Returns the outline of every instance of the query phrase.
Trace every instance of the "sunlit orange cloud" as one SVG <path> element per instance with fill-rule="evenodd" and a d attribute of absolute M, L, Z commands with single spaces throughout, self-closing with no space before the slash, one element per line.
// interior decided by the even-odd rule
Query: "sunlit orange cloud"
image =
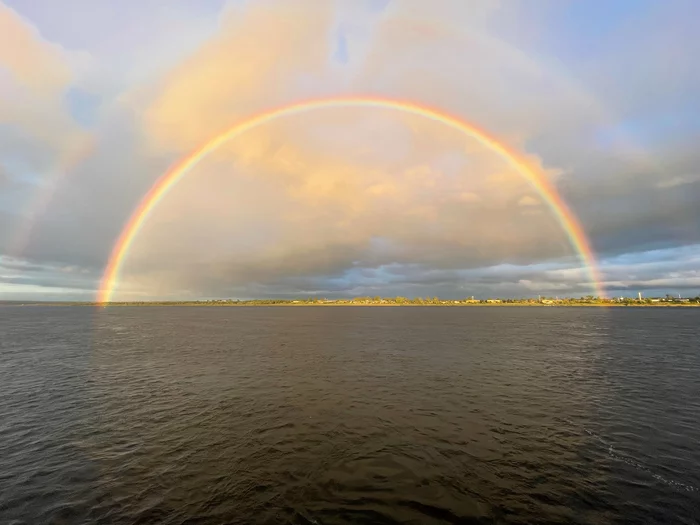
<path fill-rule="evenodd" d="M 458 118 L 431 108 L 404 101 L 366 97 L 313 100 L 283 107 L 253 116 L 221 133 L 215 135 L 177 164 L 159 179 L 144 198 L 122 232 L 114 248 L 101 285 L 100 302 L 110 302 L 119 278 L 119 274 L 133 242 L 153 210 L 179 180 L 212 151 L 216 151 L 221 145 L 249 130 L 270 122 L 280 117 L 326 107 L 371 107 L 383 109 L 393 109 L 421 116 L 436 121 L 463 132 L 500 156 L 526 179 L 548 205 L 588 269 L 593 286 L 598 294 L 602 294 L 597 273 L 595 257 L 591 250 L 589 242 L 578 221 L 549 180 L 522 157 L 483 131 Z M 323 180 L 320 190 L 316 190 L 324 200 L 333 189 Z M 431 219 L 430 215 L 419 218 Z"/>
<path fill-rule="evenodd" d="M 37 31 L 16 13 L 0 2 L 0 64 L 21 84 L 27 89 L 42 93 L 54 93 L 62 90 L 70 83 L 72 76 L 71 71 L 59 47 L 50 44 L 43 40 Z"/>
<path fill-rule="evenodd" d="M 222 33 L 196 52 L 163 81 L 146 110 L 142 127 L 152 149 L 183 154 L 230 124 L 263 109 L 305 98 L 298 78 L 309 75 L 324 85 L 329 58 L 328 31 L 331 24 L 331 11 L 312 9 L 305 2 L 280 2 L 273 8 L 253 4 L 222 23 Z M 320 201 L 343 207 L 345 231 L 351 232 L 350 224 L 376 209 L 367 210 L 367 195 L 381 196 L 384 200 L 406 198 L 406 188 L 418 188 L 421 164 L 436 173 L 431 164 L 434 153 L 432 143 L 453 133 L 445 127 L 431 127 L 421 120 L 400 115 L 386 119 L 368 115 L 366 125 L 328 111 L 305 115 L 304 121 L 282 122 L 244 134 L 217 150 L 197 172 L 202 181 L 211 170 L 228 170 L 232 178 L 245 177 L 248 171 L 263 170 L 285 189 L 287 198 L 294 198 L 302 206 L 278 210 L 277 218 L 303 223 L 303 216 L 314 217 Z M 530 125 L 538 119 L 510 119 L 505 110 L 498 110 L 478 97 L 489 93 L 488 84 L 469 72 L 453 71 L 451 78 L 432 77 L 419 67 L 412 71 L 399 71 L 381 90 L 421 95 L 410 98 L 418 103 L 433 103 L 478 122 L 493 122 L 498 135 L 520 150 L 531 133 Z M 482 188 L 461 186 L 456 197 L 465 204 L 507 202 L 524 213 L 534 213 L 535 207 L 521 203 L 522 190 L 507 170 L 474 162 L 463 169 L 463 180 L 481 179 Z M 410 30 L 388 24 L 378 28 L 374 49 L 363 66 L 358 68 L 356 80 L 349 86 L 352 91 L 372 85 L 374 79 L 392 68 L 388 57 L 400 57 L 412 50 Z M 515 59 L 501 48 L 495 47 L 484 37 L 474 37 L 486 54 L 482 63 L 494 68 L 497 61 L 488 52 L 511 61 Z M 358 169 L 373 170 L 377 176 L 363 194 L 350 188 L 346 182 L 353 179 Z M 518 242 L 512 230 L 484 224 L 480 227 L 500 242 Z M 405 212 L 427 221 L 436 218 L 434 205 L 417 204 Z M 483 145 L 463 142 L 455 149 L 469 159 L 476 158 Z M 400 162 L 407 151 L 422 152 L 427 156 L 412 167 Z M 158 255 L 148 247 L 158 245 L 150 225 L 148 243 L 140 243 L 136 253 Z M 553 180 L 561 170 L 543 168 L 538 158 L 527 160 Z M 306 146 L 320 143 L 313 138 L 314 128 L 327 135 L 321 149 Z M 388 123 L 385 135 L 371 135 L 371 129 L 379 123 Z M 395 168 L 389 163 L 378 170 L 372 163 L 396 157 Z M 249 198 L 255 202 L 268 199 L 264 193 L 252 193 Z M 190 197 L 202 190 L 188 180 Z M 157 215 L 164 220 L 169 207 L 166 202 Z M 217 212 L 201 208 L 197 215 L 208 214 L 213 219 Z M 401 180 L 390 179 L 398 171 L 406 176 Z M 446 184 L 437 175 L 432 184 Z M 537 74 L 543 74 L 542 68 L 530 68 Z M 353 149 L 362 138 L 364 147 Z M 131 260 L 143 259 L 133 252 Z M 178 202 L 176 191 L 169 199 Z M 359 161 L 365 151 L 367 163 Z M 237 68 L 229 66 L 238 57 Z M 239 230 L 233 225 L 228 225 L 231 232 Z M 524 122 L 525 128 L 512 125 Z M 481 86 L 476 93 L 471 86 Z M 409 173 L 416 179 L 409 183 Z"/>
<path fill-rule="evenodd" d="M 77 127 L 65 108 L 64 93 L 74 79 L 74 66 L 86 57 L 79 53 L 71 53 L 43 39 L 34 26 L 0 2 L 0 123 L 22 130 L 23 135 L 39 140 L 46 150 L 61 151 L 70 144 Z"/>
<path fill-rule="evenodd" d="M 260 159 L 240 164 L 234 148 L 225 155 L 208 157 L 170 192 L 142 229 L 128 256 L 116 298 L 139 297 L 130 294 L 147 290 L 153 294 L 167 296 L 184 288 L 201 289 L 202 280 L 219 283 L 216 289 L 230 282 L 240 283 L 280 276 L 327 271 L 330 264 L 341 267 L 351 259 L 372 257 L 370 242 L 377 234 L 397 244 L 392 254 L 401 260 L 430 262 L 454 254 L 452 264 L 473 264 L 475 255 L 495 258 L 512 256 L 536 249 L 545 251 L 540 240 L 561 240 L 561 247 L 553 253 L 567 253 L 566 240 L 557 224 L 545 213 L 541 221 L 518 222 L 515 230 L 507 224 L 517 220 L 517 209 L 509 206 L 515 196 L 531 191 L 519 175 L 506 167 L 498 157 L 482 147 L 471 159 L 473 165 L 469 172 L 445 173 L 428 164 L 414 164 L 426 160 L 425 153 L 417 153 L 400 165 L 393 162 L 376 162 L 370 171 L 356 154 L 322 156 L 314 142 L 309 143 L 304 118 L 294 118 L 253 131 L 274 141 L 284 138 L 285 150 L 294 152 L 292 159 L 263 153 Z M 489 182 L 490 173 L 509 171 L 510 179 L 500 176 L 501 186 Z M 358 110 L 330 111 L 336 117 L 358 115 Z M 475 201 L 462 202 L 461 193 L 479 193 Z M 453 149 L 449 140 L 431 155 Z M 440 124 L 425 125 L 424 133 L 440 128 Z M 342 118 L 343 125 L 354 129 L 353 119 Z M 381 116 L 393 121 L 391 112 Z M 454 136 L 464 142 L 465 138 L 456 132 Z"/>
<path fill-rule="evenodd" d="M 283 2 L 254 3 L 227 13 L 221 22 L 221 31 L 163 79 L 161 91 L 145 112 L 144 125 L 146 135 L 157 147 L 167 150 L 180 150 L 190 148 L 208 134 L 221 127 L 234 118 L 243 116 L 255 108 L 281 102 L 289 96 L 300 76 L 322 70 L 327 63 L 328 28 L 332 25 L 333 10 L 331 2 L 309 2 L 291 0 Z"/>

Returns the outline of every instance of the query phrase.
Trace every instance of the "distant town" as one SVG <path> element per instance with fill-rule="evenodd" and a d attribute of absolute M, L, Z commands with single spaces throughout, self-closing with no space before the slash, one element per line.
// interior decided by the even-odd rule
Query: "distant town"
<path fill-rule="evenodd" d="M 640 292 L 636 298 L 624 297 L 603 298 L 589 295 L 576 298 L 552 296 L 540 296 L 536 298 L 477 298 L 473 296 L 460 299 L 443 299 L 436 297 L 421 297 L 411 298 L 399 296 L 393 297 L 368 296 L 330 299 L 321 297 L 264 299 L 220 299 L 177 301 L 128 301 L 107 303 L 55 301 L 0 301 L 0 304 L 28 305 L 37 304 L 49 305 L 132 306 L 306 306 L 314 305 L 331 306 L 496 306 L 500 305 L 525 306 L 690 306 L 700 306 L 700 296 L 690 297 L 675 296 L 670 294 L 660 297 L 643 297 Z"/>
<path fill-rule="evenodd" d="M 589 295 L 577 298 L 541 296 L 537 298 L 479 298 L 471 297 L 460 299 L 443 299 L 436 297 L 421 297 L 411 298 L 399 296 L 395 297 L 366 296 L 360 297 L 332 299 L 315 297 L 295 299 L 256 299 L 248 300 L 218 299 L 203 301 L 182 302 L 181 304 L 189 304 L 223 306 L 287 305 L 292 306 L 319 305 L 342 305 L 351 306 L 355 305 L 376 306 L 425 306 L 500 305 L 548 306 L 700 306 L 700 296 L 692 297 L 686 297 L 667 295 L 663 297 L 653 297 L 645 298 L 640 295 L 636 298 L 623 297 L 611 298 L 602 298 Z M 162 304 L 173 304 L 166 302 Z"/>

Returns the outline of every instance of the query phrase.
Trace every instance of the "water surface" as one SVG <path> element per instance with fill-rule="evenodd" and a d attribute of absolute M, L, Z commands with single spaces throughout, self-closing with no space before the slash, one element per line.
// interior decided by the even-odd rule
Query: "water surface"
<path fill-rule="evenodd" d="M 88 307 L 0 306 L 0 523 L 213 523 L 700 523 L 700 309 L 350 307 L 129 307 L 98 310 Z"/>

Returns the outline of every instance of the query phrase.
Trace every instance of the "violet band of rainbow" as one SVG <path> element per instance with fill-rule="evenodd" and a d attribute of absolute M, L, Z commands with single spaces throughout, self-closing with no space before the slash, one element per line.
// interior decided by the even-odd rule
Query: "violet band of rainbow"
<path fill-rule="evenodd" d="M 599 273 L 597 262 L 589 240 L 578 219 L 552 183 L 540 170 L 534 167 L 522 156 L 483 130 L 457 117 L 435 108 L 409 101 L 369 96 L 351 96 L 308 100 L 276 108 L 257 114 L 237 123 L 209 139 L 175 164 L 157 180 L 140 202 L 123 228 L 111 252 L 109 260 L 102 277 L 97 297 L 98 303 L 110 303 L 118 285 L 121 270 L 131 248 L 142 227 L 158 204 L 185 175 L 204 158 L 230 140 L 250 130 L 279 118 L 327 108 L 360 107 L 391 109 L 421 116 L 444 124 L 462 132 L 497 154 L 527 180 L 547 205 L 567 236 L 573 248 L 577 253 L 590 281 L 591 287 L 600 298 L 605 295 Z"/>

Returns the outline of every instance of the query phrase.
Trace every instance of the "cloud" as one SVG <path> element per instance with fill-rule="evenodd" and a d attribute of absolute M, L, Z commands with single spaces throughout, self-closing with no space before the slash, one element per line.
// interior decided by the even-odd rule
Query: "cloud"
<path fill-rule="evenodd" d="M 659 188 L 671 188 L 682 185 L 687 184 L 692 181 L 685 178 L 675 176 L 669 179 L 659 181 L 656 185 Z"/>
<path fill-rule="evenodd" d="M 473 265 L 570 253 L 559 226 L 548 216 L 521 222 L 517 202 L 532 193 L 520 176 L 491 152 L 444 126 L 396 112 L 339 109 L 322 111 L 282 120 L 235 139 L 171 192 L 158 209 L 158 216 L 142 233 L 130 256 L 127 270 L 138 273 L 141 267 L 166 289 L 181 281 L 186 288 L 201 286 L 207 274 L 219 286 L 254 280 L 265 281 L 281 274 L 310 275 L 344 270 L 355 260 L 363 264 L 421 261 L 428 265 Z M 333 14 L 313 9 L 313 16 L 292 17 L 275 3 L 236 12 L 235 26 L 223 25 L 222 33 L 177 69 L 145 110 L 144 128 L 155 149 L 184 151 L 246 114 L 261 100 L 270 101 L 304 97 L 306 85 L 294 81 L 302 74 L 324 76 L 330 56 L 325 34 Z M 467 79 L 455 78 L 452 83 L 435 83 L 432 96 L 456 101 L 455 82 L 468 87 Z M 409 35 L 401 52 L 391 48 L 382 57 L 375 55 L 372 60 L 390 61 L 413 53 Z M 394 246 L 390 252 L 377 254 L 370 240 L 384 237 Z M 357 76 L 371 86 L 368 65 L 359 65 Z M 240 68 L 226 68 L 231 56 L 245 56 Z M 236 238 L 242 253 L 215 239 Z M 302 10 L 310 3 L 285 3 L 286 9 Z M 415 76 L 397 77 L 397 88 L 415 80 Z M 258 241 L 251 243 L 241 225 L 258 234 Z M 180 271 L 163 271 L 163 261 L 181 266 Z M 451 156 L 455 150 L 463 152 L 457 162 Z M 276 56 L 283 52 L 287 58 L 282 64 Z M 462 206 L 465 194 L 473 206 Z M 418 63 L 430 70 L 431 60 Z M 218 265 L 222 271 L 204 270 Z"/>
<path fill-rule="evenodd" d="M 11 185 L 13 181 L 12 178 L 5 167 L 0 166 L 0 189 L 4 190 Z"/>
<path fill-rule="evenodd" d="M 524 196 L 518 200 L 517 204 L 520 206 L 525 207 L 532 207 L 539 206 L 540 202 L 536 199 L 529 195 Z"/>
<path fill-rule="evenodd" d="M 94 285 L 95 275 L 84 269 L 76 267 L 60 267 L 44 264 L 32 263 L 17 259 L 0 256 L 0 291 L 3 300 L 16 300 L 29 299 L 40 300 L 49 297 L 54 299 L 91 300 L 94 293 Z"/>
<path fill-rule="evenodd" d="M 73 291 L 94 288 L 116 237 L 145 192 L 168 167 L 221 130 L 263 110 L 316 96 L 368 93 L 411 100 L 441 108 L 484 129 L 518 151 L 556 184 L 579 217 L 604 262 L 605 279 L 613 290 L 633 286 L 679 286 L 696 278 L 672 259 L 641 272 L 640 262 L 622 265 L 605 262 L 627 253 L 649 258 L 652 249 L 678 250 L 700 242 L 696 153 L 691 128 L 671 137 L 651 131 L 663 111 L 694 106 L 684 98 L 695 80 L 679 66 L 668 69 L 666 83 L 654 83 L 654 116 L 646 110 L 649 97 L 643 78 L 650 69 L 638 65 L 621 68 L 635 52 L 653 57 L 654 68 L 688 36 L 664 34 L 645 41 L 638 33 L 654 22 L 641 18 L 622 31 L 595 70 L 582 66 L 575 80 L 565 70 L 578 66 L 574 58 L 560 69 L 550 67 L 559 52 L 537 47 L 559 30 L 547 5 L 521 12 L 500 2 L 404 1 L 378 6 L 365 2 L 263 1 L 230 4 L 223 9 L 173 4 L 171 15 L 148 7 L 141 18 L 127 8 L 121 21 L 109 21 L 93 7 L 79 15 L 104 24 L 68 34 L 67 23 L 43 25 L 82 50 L 78 53 L 48 41 L 27 20 L 8 10 L 14 33 L 30 38 L 37 55 L 4 60 L 14 65 L 9 107 L 23 107 L 19 81 L 31 87 L 37 112 L 14 113 L 8 151 L 0 151 L 0 163 L 11 176 L 44 170 L 18 168 L 17 151 L 23 159 L 47 158 L 38 166 L 51 166 L 66 153 L 82 123 L 96 128 L 95 146 L 61 182 L 24 251 L 25 262 L 47 266 L 41 277 L 29 271 L 4 279 L 13 286 L 52 285 Z M 240 135 L 194 168 L 160 203 L 129 252 L 118 297 L 241 296 L 303 293 L 433 295 L 585 293 L 591 288 L 563 231 L 535 191 L 502 159 L 475 141 L 437 122 L 387 109 L 331 108 L 285 117 Z M 133 27 L 136 42 L 148 26 L 156 46 L 135 45 L 111 30 L 108 45 L 95 37 L 107 28 Z M 518 47 L 509 42 L 514 17 L 529 29 L 518 34 Z M 22 210 L 7 198 L 4 211 L 11 217 Z M 606 77 L 617 84 L 607 97 Z M 621 267 L 640 268 L 639 275 Z M 187 17 L 196 21 L 188 32 Z"/>
<path fill-rule="evenodd" d="M 65 62 L 64 51 L 58 47 L 45 42 L 34 28 L 16 13 L 4 5 L 0 5 L 0 44 L 0 62 L 16 82 L 35 93 L 54 93 L 62 91 L 69 84 L 72 75 L 70 69 Z"/>
<path fill-rule="evenodd" d="M 75 127 L 63 104 L 63 96 L 74 78 L 74 70 L 85 57 L 77 53 L 70 53 L 61 47 L 45 40 L 31 23 L 24 19 L 11 9 L 0 3 L 0 87 L 0 124 L 14 131 L 16 136 L 23 134 L 34 144 L 50 150 L 59 150 Z M 8 156 L 11 151 L 1 148 L 0 153 Z M 22 143 L 15 139 L 13 146 Z"/>
<path fill-rule="evenodd" d="M 249 282 L 266 282 L 280 275 L 325 275 L 341 272 L 355 265 L 421 262 L 427 266 L 471 266 L 510 260 L 536 260 L 545 255 L 567 256 L 571 253 L 560 226 L 547 214 L 523 222 L 518 201 L 534 192 L 522 177 L 492 152 L 477 147 L 459 133 L 442 134 L 440 124 L 390 111 L 378 115 L 372 110 L 338 109 L 310 116 L 312 125 L 300 126 L 295 119 L 275 123 L 250 133 L 196 168 L 172 190 L 137 239 L 126 266 L 126 277 L 138 282 L 132 289 L 143 288 L 147 275 L 163 289 L 218 288 Z M 412 127 L 414 133 L 384 144 L 361 132 L 368 118 L 381 130 L 386 126 Z M 455 146 L 469 151 L 469 164 L 439 169 Z M 340 123 L 352 140 L 329 144 L 326 138 Z M 402 163 L 385 154 L 389 147 L 402 150 Z M 464 195 L 480 195 L 464 206 Z M 379 248 L 373 240 L 384 240 Z"/>
<path fill-rule="evenodd" d="M 160 82 L 161 90 L 145 111 L 144 125 L 147 136 L 153 140 L 156 147 L 177 151 L 192 147 L 202 139 L 245 115 L 281 102 L 294 94 L 304 75 L 311 75 L 323 69 L 328 61 L 329 30 L 333 14 L 330 3 L 318 3 L 292 0 L 287 2 L 262 2 L 244 5 L 226 12 L 221 21 L 221 30 L 197 51 L 181 63 Z"/>
<path fill-rule="evenodd" d="M 79 71 L 90 60 L 86 53 L 70 51 L 55 43 L 48 41 L 31 22 L 0 2 L 0 171 L 4 174 L 0 183 L 0 204 L 5 216 L 0 227 L 0 253 L 14 253 L 18 244 L 18 234 L 31 219 L 31 211 L 27 213 L 54 178 L 62 160 L 84 135 L 84 131 L 74 119 L 65 102 L 66 92 L 79 81 Z"/>

